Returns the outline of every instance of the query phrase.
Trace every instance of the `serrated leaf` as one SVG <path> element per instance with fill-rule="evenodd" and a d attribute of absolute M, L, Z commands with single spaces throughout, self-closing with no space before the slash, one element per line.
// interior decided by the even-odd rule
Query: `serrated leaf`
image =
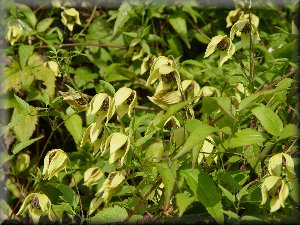
<path fill-rule="evenodd" d="M 16 95 L 14 93 L 14 96 L 16 100 L 23 110 L 27 111 L 28 113 L 30 109 L 30 105 L 25 101 Z"/>
<path fill-rule="evenodd" d="M 14 131 L 18 140 L 21 142 L 28 140 L 29 140 L 33 133 L 35 129 L 36 125 L 38 121 L 37 111 L 34 107 L 30 106 L 29 109 L 30 114 L 22 109 L 18 107 L 14 109 L 11 121 L 16 120 L 14 119 L 19 118 L 19 115 L 22 114 L 21 118 L 23 119 L 17 121 L 13 128 Z"/>
<path fill-rule="evenodd" d="M 36 31 L 39 32 L 45 32 L 50 26 L 53 23 L 54 19 L 55 18 L 48 18 L 44 19 L 39 22 L 38 23 L 36 27 Z"/>
<path fill-rule="evenodd" d="M 281 133 L 283 129 L 283 124 L 279 116 L 275 113 L 269 107 L 262 105 L 256 107 L 251 110 L 252 112 L 257 118 L 260 122 L 264 129 L 269 133 L 275 136 L 280 136 Z"/>
<path fill-rule="evenodd" d="M 255 130 L 250 128 L 246 128 L 234 134 L 232 138 L 228 140 L 228 147 L 233 148 L 248 145 L 261 143 L 265 141 L 266 139 L 265 135 Z"/>
<path fill-rule="evenodd" d="M 220 185 L 217 186 L 222 190 L 223 194 L 227 197 L 227 199 L 234 203 L 235 201 L 235 197 L 232 193 L 222 186 Z"/>
<path fill-rule="evenodd" d="M 164 185 L 164 189 L 165 193 L 164 195 L 165 199 L 164 206 L 164 210 L 166 210 L 169 206 L 172 193 L 175 183 L 177 167 L 177 161 L 172 161 L 172 163 L 171 169 L 168 164 L 169 163 L 163 163 L 157 164 L 157 167 L 160 174 L 162 178 L 162 181 Z"/>
<path fill-rule="evenodd" d="M 235 117 L 235 108 L 231 101 L 230 97 L 214 97 L 213 99 L 215 100 L 223 112 L 228 116 L 233 119 L 238 120 Z"/>
<path fill-rule="evenodd" d="M 39 140 L 45 136 L 41 136 L 39 137 L 25 141 L 22 142 L 17 144 L 14 148 L 12 152 L 13 152 L 14 156 L 15 155 L 21 151 L 22 150 L 29 146 L 35 142 Z"/>
<path fill-rule="evenodd" d="M 20 65 L 22 69 L 26 66 L 26 64 L 29 58 L 32 54 L 34 49 L 34 46 L 32 45 L 21 45 L 18 49 L 19 59 Z"/>
<path fill-rule="evenodd" d="M 82 118 L 77 114 L 76 114 L 69 116 L 65 115 L 64 118 L 64 124 L 65 126 L 72 136 L 75 142 L 75 143 L 79 143 L 81 139 L 82 135 Z"/>
<path fill-rule="evenodd" d="M 59 197 L 63 200 L 68 203 L 75 209 L 79 202 L 79 198 L 74 190 L 68 186 L 63 184 L 59 184 L 55 187 L 60 191 L 60 193 Z"/>
<path fill-rule="evenodd" d="M 189 206 L 195 201 L 195 196 L 191 197 L 189 196 L 188 192 L 182 192 L 184 193 L 180 193 L 176 194 L 176 204 L 179 210 L 179 215 L 177 216 L 181 217 L 188 207 Z"/>
<path fill-rule="evenodd" d="M 185 43 L 190 50 L 190 46 L 191 48 L 188 38 L 187 27 L 186 22 L 186 18 L 184 13 L 180 11 L 176 11 L 170 16 L 169 21 L 174 30 L 176 31 Z"/>
<path fill-rule="evenodd" d="M 209 135 L 217 130 L 217 129 L 213 127 L 206 124 L 201 124 L 191 132 L 182 148 L 179 151 L 173 158 L 173 160 L 178 158 L 192 150 L 193 147 L 197 144 L 202 141 Z"/>
<path fill-rule="evenodd" d="M 119 8 L 117 18 L 114 25 L 113 31 L 113 35 L 115 35 L 126 23 L 130 18 L 131 14 L 132 7 L 131 6 L 128 2 L 129 1 L 123 1 L 120 7 Z"/>
<path fill-rule="evenodd" d="M 47 96 L 52 97 L 55 93 L 55 83 L 56 77 L 54 72 L 50 69 L 46 67 L 40 66 L 39 66 L 33 70 L 35 77 L 35 79 L 40 80 L 42 80 L 44 84 L 46 87 L 45 92 L 49 95 Z"/>
<path fill-rule="evenodd" d="M 223 224 L 224 222 L 223 208 L 219 194 L 216 186 L 210 176 L 203 171 L 200 171 L 198 178 L 197 195 L 198 198 L 200 202 L 204 205 L 208 212 L 219 224 Z"/>
<path fill-rule="evenodd" d="M 100 224 L 119 223 L 117 222 L 121 223 L 122 222 L 127 218 L 128 214 L 125 208 L 116 205 L 113 207 L 104 208 L 100 211 L 94 216 L 91 219 L 90 223 L 93 224 Z"/>

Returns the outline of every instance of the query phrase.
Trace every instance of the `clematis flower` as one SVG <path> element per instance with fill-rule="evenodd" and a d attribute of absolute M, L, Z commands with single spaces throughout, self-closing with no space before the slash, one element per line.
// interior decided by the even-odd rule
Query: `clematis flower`
<path fill-rule="evenodd" d="M 227 28 L 231 26 L 237 22 L 240 18 L 240 17 L 244 15 L 244 13 L 241 9 L 237 8 L 239 9 L 231 10 L 226 18 Z"/>
<path fill-rule="evenodd" d="M 141 72 L 140 72 L 142 76 L 146 71 L 148 71 L 150 69 L 150 65 L 152 65 L 152 63 L 156 60 L 156 56 L 154 55 L 148 54 L 150 55 L 146 55 L 148 56 L 144 58 L 142 63 L 141 66 Z"/>
<path fill-rule="evenodd" d="M 106 93 L 97 93 L 92 99 L 89 104 L 89 108 L 87 110 L 87 115 L 93 115 L 97 113 L 98 113 L 98 118 L 96 118 L 100 121 L 103 121 L 106 117 L 106 124 L 110 120 L 113 115 L 115 110 L 114 105 L 113 99 Z"/>
<path fill-rule="evenodd" d="M 39 219 L 42 215 L 49 215 L 50 211 L 51 203 L 50 199 L 44 194 L 40 193 L 31 193 L 26 197 L 17 214 L 17 215 L 21 215 L 26 212 L 28 211 L 30 216 L 32 217 L 34 224 L 37 224 Z"/>
<path fill-rule="evenodd" d="M 44 159 L 44 166 L 42 174 L 44 177 L 44 179 L 48 179 L 49 180 L 54 176 L 58 176 L 58 173 L 62 170 L 66 169 L 67 161 L 68 157 L 66 153 L 63 150 L 59 149 L 53 149 L 47 153 Z"/>
<path fill-rule="evenodd" d="M 109 160 L 109 164 L 111 164 L 118 160 L 120 157 L 121 159 L 121 165 L 123 165 L 124 160 L 129 150 L 130 146 L 130 140 L 128 136 L 122 133 L 118 132 L 111 134 L 107 139 L 105 145 L 105 149 L 107 149 L 109 145 L 110 155 Z"/>
<path fill-rule="evenodd" d="M 210 86 L 203 86 L 205 87 L 201 88 L 200 92 L 200 96 L 207 97 L 215 95 L 216 96 L 220 97 L 221 95 L 219 90 L 214 87 Z"/>
<path fill-rule="evenodd" d="M 67 26 L 67 28 L 71 31 L 73 31 L 73 28 L 75 24 L 81 25 L 80 19 L 79 16 L 79 12 L 74 8 L 69 8 L 71 9 L 66 9 L 62 12 L 61 13 L 61 20 L 63 24 Z"/>
<path fill-rule="evenodd" d="M 155 94 L 155 95 L 151 97 L 147 96 L 149 100 L 153 102 L 155 104 L 166 110 L 170 105 L 174 104 L 179 103 L 182 99 L 180 91 L 160 91 L 160 92 Z"/>
<path fill-rule="evenodd" d="M 122 87 L 116 92 L 114 96 L 115 108 L 117 114 L 120 119 L 127 113 L 129 117 L 131 117 L 133 110 L 133 109 L 137 104 L 137 96 L 136 91 L 126 87 Z"/>
<path fill-rule="evenodd" d="M 123 182 L 125 178 L 122 174 L 121 172 L 111 172 L 108 177 L 104 182 L 102 186 L 98 191 L 96 194 L 96 196 L 100 196 L 103 200 L 103 201 L 108 202 L 113 195 L 119 191 L 121 187 L 121 183 Z"/>
<path fill-rule="evenodd" d="M 280 207 L 284 207 L 284 202 L 288 196 L 289 192 L 288 186 L 287 186 L 282 178 L 277 176 L 270 176 L 266 178 L 265 179 L 261 187 L 262 200 L 261 205 L 264 205 L 266 202 L 269 195 L 271 197 L 270 204 L 270 212 L 274 212 L 278 210 Z"/>
<path fill-rule="evenodd" d="M 92 167 L 90 168 L 84 172 L 84 185 L 89 186 L 91 186 L 97 184 L 100 179 L 101 179 L 104 174 L 102 170 L 100 168 L 96 167 Z"/>
<path fill-rule="evenodd" d="M 7 39 L 10 43 L 12 45 L 20 39 L 24 32 L 23 26 L 19 23 L 19 20 L 13 20 L 9 22 L 7 26 L 9 26 L 6 28 L 8 28 L 6 37 Z"/>
<path fill-rule="evenodd" d="M 29 154 L 25 153 L 22 153 L 18 155 L 16 163 L 16 171 L 19 173 L 23 172 L 25 170 L 29 167 L 30 163 L 30 158 Z"/>
<path fill-rule="evenodd" d="M 232 26 L 230 33 L 230 39 L 234 40 L 233 39 L 235 35 L 236 35 L 241 37 L 241 41 L 243 48 L 248 48 L 250 44 L 250 31 L 253 38 L 255 36 L 257 41 L 261 40 L 258 32 L 257 29 L 259 21 L 258 17 L 252 14 L 251 17 L 251 25 L 250 23 L 249 16 L 250 15 L 246 14 L 238 21 Z"/>
<path fill-rule="evenodd" d="M 199 101 L 200 93 L 200 87 L 198 83 L 196 81 L 192 80 L 183 80 L 181 84 L 183 92 L 185 95 L 186 99 L 191 99 L 197 97 L 199 97 L 194 100 L 194 103 L 197 103 Z"/>
<path fill-rule="evenodd" d="M 213 37 L 207 47 L 204 57 L 205 58 L 209 56 L 215 52 L 220 55 L 219 63 L 219 67 L 221 67 L 226 61 L 230 59 L 235 52 L 235 47 L 231 39 L 227 37 L 227 35 L 221 36 L 223 35 L 220 35 Z"/>
<path fill-rule="evenodd" d="M 288 154 L 284 153 L 280 153 L 271 157 L 268 164 L 268 170 L 271 175 L 276 176 L 282 176 L 287 175 L 285 176 L 289 179 L 293 179 L 295 177 L 294 166 L 294 162 L 292 158 Z"/>
<path fill-rule="evenodd" d="M 172 116 L 168 118 L 164 124 L 163 130 L 166 131 L 170 131 L 172 130 L 180 127 L 180 124 L 178 120 L 173 116 Z"/>
<path fill-rule="evenodd" d="M 60 91 L 59 93 L 62 95 L 63 99 L 64 100 L 74 109 L 79 112 L 85 110 L 87 110 L 86 109 L 88 105 L 88 98 L 83 93 L 79 92 L 64 92 Z"/>

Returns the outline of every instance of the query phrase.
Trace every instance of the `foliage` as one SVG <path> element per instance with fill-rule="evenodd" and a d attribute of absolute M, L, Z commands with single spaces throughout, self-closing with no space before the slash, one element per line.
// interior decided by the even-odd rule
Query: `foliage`
<path fill-rule="evenodd" d="M 138 1 L 125 0 L 119 5 L 108 7 L 103 2 L 94 5 L 86 1 L 55 1 L 29 5 L 6 0 L 2 7 L 6 14 L 3 35 L 7 41 L 7 47 L 4 51 L 5 64 L 1 81 L 1 107 L 7 116 L 7 122 L 0 124 L 4 150 L 1 154 L 1 181 L 8 196 L 1 200 L 1 216 L 6 219 L 23 220 L 28 214 L 34 223 L 54 221 L 71 224 L 85 221 L 89 223 L 150 222 L 190 221 L 192 217 L 198 222 L 226 224 L 237 223 L 295 221 L 299 205 L 299 183 L 296 172 L 299 167 L 299 155 L 296 144 L 299 118 L 296 82 L 292 77 L 296 74 L 299 57 L 294 47 L 299 39 L 298 21 L 294 18 L 298 2 L 294 0 L 282 5 L 269 1 L 234 1 L 230 7 L 220 8 L 212 4 L 206 5 L 194 0 L 173 2 L 148 0 Z"/>

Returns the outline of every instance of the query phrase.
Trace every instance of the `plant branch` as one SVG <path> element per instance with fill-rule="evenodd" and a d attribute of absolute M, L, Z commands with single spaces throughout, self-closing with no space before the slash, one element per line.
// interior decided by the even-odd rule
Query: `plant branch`
<path fill-rule="evenodd" d="M 267 86 L 261 89 L 259 92 L 263 92 L 271 88 L 276 85 L 281 81 L 286 78 L 291 77 L 296 74 L 297 71 L 295 70 L 293 70 L 284 75 L 280 78 L 271 83 Z"/>
<path fill-rule="evenodd" d="M 153 186 L 151 188 L 146 194 L 135 207 L 128 215 L 127 217 L 123 222 L 123 223 L 127 223 L 129 220 L 136 212 L 146 200 L 148 197 L 157 186 L 159 186 L 162 181 L 162 179 L 160 175 L 157 180 Z"/>
<path fill-rule="evenodd" d="M 99 47 L 114 48 L 127 49 L 128 47 L 129 46 L 114 45 L 102 44 L 98 43 L 100 44 L 90 43 L 64 43 L 66 44 L 54 45 L 54 47 L 66 47 L 83 46 L 95 46 Z M 51 47 L 48 45 L 38 45 L 40 46 L 35 46 L 36 49 L 49 48 Z"/>

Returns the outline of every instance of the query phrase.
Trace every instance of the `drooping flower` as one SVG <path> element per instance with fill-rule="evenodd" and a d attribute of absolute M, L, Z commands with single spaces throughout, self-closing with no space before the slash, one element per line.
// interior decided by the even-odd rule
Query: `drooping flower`
<path fill-rule="evenodd" d="M 183 92 L 187 100 L 188 99 L 192 99 L 196 97 L 198 97 L 194 100 L 194 104 L 195 103 L 199 101 L 200 93 L 200 86 L 196 81 L 192 80 L 183 80 L 181 84 Z"/>
<path fill-rule="evenodd" d="M 92 167 L 90 168 L 84 172 L 84 185 L 89 186 L 91 186 L 97 184 L 100 179 L 101 179 L 104 174 L 102 170 L 100 168 L 96 167 Z"/>
<path fill-rule="evenodd" d="M 24 33 L 24 31 L 23 27 L 19 21 L 21 20 L 13 20 L 9 22 L 8 21 L 7 28 L 7 32 L 6 37 L 8 41 L 9 41 L 11 45 L 15 45 L 13 44 L 18 41 Z"/>
<path fill-rule="evenodd" d="M 179 103 L 182 99 L 180 91 L 161 91 L 150 97 L 148 96 L 147 96 L 150 101 L 151 101 L 162 108 L 166 110 L 170 105 L 174 104 Z"/>
<path fill-rule="evenodd" d="M 134 108 L 137 104 L 137 96 L 136 91 L 126 87 L 122 87 L 115 93 L 114 97 L 115 109 L 117 114 L 120 119 L 127 113 L 130 118 L 131 116 Z"/>
<path fill-rule="evenodd" d="M 220 55 L 219 63 L 219 67 L 220 67 L 228 60 L 232 57 L 235 52 L 235 47 L 231 39 L 227 37 L 227 35 L 220 35 L 213 37 L 207 47 L 204 57 L 205 58 L 209 56 L 215 52 Z"/>
<path fill-rule="evenodd" d="M 232 26 L 230 33 L 230 39 L 234 40 L 234 36 L 239 36 L 241 37 L 241 41 L 243 48 L 248 48 L 250 45 L 250 36 L 254 37 L 255 36 L 257 41 L 261 40 L 257 29 L 259 21 L 258 17 L 252 14 L 251 17 L 251 24 L 249 18 L 249 14 L 246 14 Z M 253 40 L 252 38 L 251 42 Z M 251 36 L 250 34 L 251 32 Z"/>
<path fill-rule="evenodd" d="M 67 28 L 71 31 L 73 31 L 73 28 L 75 24 L 81 25 L 80 19 L 79 16 L 79 12 L 74 8 L 69 8 L 71 9 L 66 9 L 62 12 L 61 13 L 61 20 L 63 24 L 67 26 Z"/>
<path fill-rule="evenodd" d="M 87 108 L 88 104 L 88 99 L 85 94 L 82 93 L 77 91 L 75 92 L 64 92 L 60 91 L 59 93 L 62 95 L 63 99 L 64 100 L 74 109 L 79 112 L 84 110 Z"/>
<path fill-rule="evenodd" d="M 271 175 L 276 176 L 285 176 L 289 179 L 293 179 L 295 177 L 294 166 L 294 162 L 292 158 L 288 154 L 284 153 L 280 153 L 271 157 L 268 164 L 268 170 Z"/>
<path fill-rule="evenodd" d="M 164 124 L 163 129 L 165 131 L 170 131 L 172 130 L 180 127 L 180 123 L 179 122 L 176 118 L 177 117 L 172 116 L 168 118 Z"/>
<path fill-rule="evenodd" d="M 266 202 L 269 195 L 271 197 L 270 204 L 270 212 L 274 212 L 278 210 L 280 207 L 284 207 L 284 203 L 287 197 L 288 197 L 289 191 L 288 186 L 287 186 L 282 178 L 277 176 L 268 176 L 270 177 L 266 177 L 261 187 L 262 200 L 261 205 L 264 205 Z"/>
<path fill-rule="evenodd" d="M 240 18 L 240 17 L 244 15 L 244 13 L 239 7 L 238 9 L 232 10 L 231 10 L 226 18 L 227 28 L 231 26 L 237 22 Z"/>
<path fill-rule="evenodd" d="M 30 216 L 32 217 L 34 224 L 37 224 L 39 219 L 42 215 L 49 215 L 50 211 L 51 203 L 50 199 L 44 194 L 40 193 L 31 193 L 26 197 L 19 210 L 17 214 L 17 215 L 21 215 L 24 213 L 28 211 Z"/>
<path fill-rule="evenodd" d="M 148 54 L 150 55 L 146 55 L 148 56 L 144 58 L 142 63 L 141 66 L 141 70 L 140 74 L 142 75 L 147 71 L 150 69 L 150 65 L 152 65 L 152 63 L 156 60 L 156 56 L 154 55 Z"/>
<path fill-rule="evenodd" d="M 48 179 L 49 180 L 54 176 L 58 176 L 58 173 L 62 170 L 66 169 L 68 157 L 66 153 L 63 150 L 59 149 L 53 149 L 47 153 L 44 159 L 44 166 L 42 174 L 44 177 L 44 179 Z"/>
<path fill-rule="evenodd" d="M 120 157 L 121 159 L 121 165 L 123 165 L 123 163 L 128 152 L 130 147 L 130 140 L 128 136 L 124 134 L 119 132 L 115 132 L 108 137 L 105 144 L 105 149 L 109 148 L 110 153 L 109 162 L 111 164 L 118 160 Z"/>
<path fill-rule="evenodd" d="M 110 173 L 106 180 L 105 180 L 103 184 L 96 194 L 96 196 L 100 196 L 103 200 L 103 201 L 108 202 L 112 196 L 120 190 L 121 186 L 121 184 L 125 178 L 122 174 L 121 172 L 114 172 Z"/>

